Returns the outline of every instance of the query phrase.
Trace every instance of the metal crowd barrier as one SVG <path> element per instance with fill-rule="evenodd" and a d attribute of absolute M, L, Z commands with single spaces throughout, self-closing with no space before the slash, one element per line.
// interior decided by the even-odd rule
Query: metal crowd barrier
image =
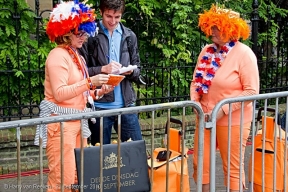
<path fill-rule="evenodd" d="M 287 151 L 284 147 L 284 158 L 280 169 L 285 173 L 280 174 L 276 170 L 277 163 L 279 162 L 277 151 L 277 144 L 275 143 L 279 141 L 278 129 L 280 131 L 279 125 L 277 124 L 279 116 L 278 117 L 279 109 L 279 99 L 285 99 L 286 103 L 285 112 L 288 106 L 287 100 L 288 98 L 288 91 L 284 92 L 278 92 L 266 94 L 262 94 L 251 96 L 232 98 L 225 99 L 221 101 L 215 106 L 209 119 L 205 124 L 205 128 L 211 130 L 210 147 L 211 145 L 210 152 L 210 191 L 216 191 L 215 180 L 216 171 L 215 166 L 216 158 L 216 154 L 215 150 L 216 146 L 216 120 L 217 114 L 223 105 L 228 104 L 229 106 L 228 131 L 227 135 L 229 136 L 227 145 L 229 153 L 227 161 L 228 163 L 228 169 L 229 170 L 230 160 L 230 154 L 231 150 L 230 145 L 232 109 L 232 104 L 237 103 L 241 105 L 241 118 L 239 119 L 240 125 L 240 138 L 241 142 L 239 143 L 240 147 L 240 159 L 244 158 L 241 153 L 243 142 L 242 144 L 243 128 L 243 118 L 244 112 L 243 108 L 248 102 L 252 102 L 253 106 L 253 121 L 251 127 L 251 137 L 252 141 L 250 162 L 249 164 L 250 170 L 244 170 L 250 173 L 249 180 L 249 187 L 250 191 L 254 191 L 253 186 L 255 185 L 254 180 L 254 175 L 255 165 L 254 160 L 255 154 L 260 152 L 254 150 L 255 144 L 254 138 L 257 133 L 259 125 L 259 117 L 256 123 L 256 115 L 257 111 L 256 106 L 256 102 L 263 103 L 263 112 L 260 112 L 264 119 L 262 130 L 263 130 L 262 135 L 264 135 L 262 142 L 262 146 L 264 150 L 261 151 L 263 157 L 258 161 L 261 161 L 261 168 L 262 174 L 261 178 L 262 182 L 257 184 L 261 186 L 261 191 L 265 191 L 269 190 L 264 186 L 270 185 L 272 183 L 267 183 L 267 177 L 265 170 L 269 168 L 273 170 L 273 176 L 269 175 L 273 178 L 273 187 L 268 189 L 272 191 L 288 191 L 286 184 L 287 178 Z M 265 162 L 267 151 L 265 147 L 265 143 L 266 131 L 268 127 L 266 127 L 266 119 L 268 116 L 269 109 L 268 108 L 268 102 L 273 104 L 275 111 L 274 138 L 268 141 L 274 149 L 269 155 L 273 155 L 273 165 L 266 163 Z M 242 185 L 243 179 L 241 175 L 242 171 L 242 166 L 240 166 L 239 175 L 240 180 L 239 184 L 239 188 L 241 192 L 244 190 Z M 284 181 L 283 185 L 283 189 L 277 189 L 276 182 L 281 179 Z M 230 172 L 228 171 L 227 182 L 227 191 L 229 191 L 230 179 L 229 181 Z M 285 142 L 285 146 L 287 147 L 287 130 L 285 134 L 283 142 Z M 286 119 L 286 130 L 288 124 Z M 280 139 L 281 137 L 281 130 L 280 132 Z M 248 179 L 246 178 L 246 184 Z"/>
<path fill-rule="evenodd" d="M 201 108 L 197 103 L 190 101 L 182 101 L 180 102 L 167 103 L 133 107 L 109 110 L 91 112 L 67 115 L 59 116 L 53 116 L 45 118 L 38 118 L 26 120 L 22 120 L 7 122 L 0 123 L 0 130 L 4 129 L 17 128 L 17 174 L 18 172 L 17 181 L 17 186 L 21 186 L 21 172 L 20 149 L 21 139 L 20 141 L 21 130 L 20 128 L 29 126 L 33 126 L 41 124 L 57 123 L 58 122 L 60 123 L 61 139 L 61 148 L 63 148 L 64 140 L 62 136 L 63 134 L 63 122 L 73 120 L 81 120 L 81 135 L 83 139 L 83 119 L 89 119 L 93 117 L 100 117 L 100 134 L 103 134 L 103 117 L 110 116 L 118 116 L 118 129 L 120 133 L 121 115 L 126 114 L 148 112 L 152 112 L 151 125 L 151 158 L 153 158 L 154 143 L 155 113 L 158 110 L 167 110 L 167 125 L 170 126 L 170 115 L 171 109 L 178 108 L 183 108 L 182 117 L 182 122 L 183 122 L 181 130 L 184 133 L 185 131 L 185 121 L 186 109 L 190 107 L 194 108 L 197 112 L 199 116 L 199 140 L 198 144 L 200 147 L 203 146 L 204 130 L 204 114 Z M 202 174 L 203 154 L 203 150 L 199 150 L 197 180 L 197 192 L 202 192 Z M 45 186 L 46 184 L 43 180 L 43 159 L 42 138 L 40 138 L 39 155 L 40 174 L 39 175 L 39 186 Z M 84 148 L 82 140 L 81 145 L 81 170 L 83 170 L 84 155 L 83 154 Z M 61 192 L 65 191 L 64 190 L 63 177 L 63 170 L 61 167 Z M 119 185 L 120 179 L 120 171 L 119 167 L 120 165 L 120 161 L 117 162 L 118 168 L 118 176 L 117 181 Z M 79 178 L 80 186 L 83 186 L 83 179 L 84 171 L 81 171 L 81 177 Z M 64 158 L 63 150 L 61 150 L 61 165 L 63 168 L 64 162 Z M 104 158 L 103 157 L 103 145 L 100 145 L 100 159 Z M 184 136 L 185 134 L 182 134 L 182 140 L 181 145 L 184 150 L 184 143 L 185 143 Z M 167 186 L 169 181 L 166 176 L 166 192 L 170 191 Z M 181 183 L 182 185 L 183 171 L 183 164 L 182 162 L 181 175 Z M 100 166 L 100 178 L 103 177 L 103 170 Z M 18 187 L 16 191 L 21 192 L 21 187 Z M 118 145 L 118 154 L 120 154 L 120 145 Z M 100 185 L 103 186 L 103 179 L 99 179 L 101 180 Z M 44 188 L 40 188 L 39 191 L 43 192 Z M 153 180 L 150 178 L 151 185 L 153 184 Z M 117 191 L 120 191 L 120 186 L 118 186 Z M 103 188 L 101 187 L 99 191 L 102 192 Z M 118 136 L 118 143 L 120 143 L 120 139 Z M 184 151 L 183 149 L 182 151 L 182 158 Z M 169 130 L 167 134 L 169 138 Z M 101 144 L 103 140 L 101 137 Z M 170 146 L 168 139 L 168 146 Z M 181 186 L 181 192 L 183 191 Z M 152 173 L 153 176 L 153 170 Z"/>
<path fill-rule="evenodd" d="M 154 142 L 155 116 L 156 110 L 167 110 L 167 123 L 170 127 L 170 120 L 171 110 L 175 108 L 183 108 L 182 117 L 182 126 L 181 131 L 185 133 L 185 121 L 186 109 L 189 107 L 194 108 L 197 112 L 199 116 L 198 162 L 197 183 L 196 192 L 202 192 L 202 186 L 203 158 L 204 128 L 211 130 L 210 147 L 210 191 L 212 192 L 216 191 L 215 181 L 216 173 L 215 165 L 216 163 L 216 120 L 217 114 L 223 105 L 228 104 L 229 106 L 228 131 L 227 135 L 229 137 L 227 146 L 229 152 L 227 161 L 229 170 L 231 147 L 230 149 L 230 144 L 232 109 L 231 107 L 233 103 L 238 103 L 241 107 L 240 129 L 239 131 L 242 139 L 243 129 L 243 118 L 244 112 L 243 107 L 249 102 L 253 104 L 253 114 L 250 134 L 252 143 L 251 150 L 251 161 L 250 170 L 244 170 L 253 176 L 249 179 L 249 187 L 250 191 L 253 191 L 254 179 L 254 171 L 255 165 L 254 161 L 255 153 L 255 142 L 254 137 L 256 136 L 259 126 L 259 117 L 256 123 L 256 112 L 257 114 L 256 103 L 258 102 L 263 104 L 263 112 L 260 112 L 264 119 L 262 130 L 266 130 L 266 117 L 269 117 L 268 103 L 273 103 L 275 107 L 275 122 L 278 122 L 279 103 L 279 99 L 286 99 L 286 109 L 288 106 L 287 100 L 288 96 L 288 92 L 275 92 L 277 93 L 261 94 L 257 95 L 225 99 L 219 102 L 205 121 L 205 116 L 208 114 L 204 114 L 201 108 L 197 103 L 190 101 L 185 101 L 134 107 L 84 113 L 61 116 L 54 116 L 46 118 L 40 118 L 7 122 L 0 123 L 0 130 L 2 129 L 17 128 L 17 170 L 18 174 L 17 181 L 17 185 L 21 186 L 21 180 L 20 141 L 21 127 L 33 126 L 41 124 L 46 124 L 58 122 L 61 124 L 61 131 L 63 134 L 63 122 L 73 120 L 81 120 L 96 117 L 100 117 L 100 133 L 103 134 L 103 117 L 110 116 L 118 116 L 118 130 L 121 131 L 119 128 L 121 123 L 121 115 L 125 114 L 134 113 L 151 112 L 151 153 L 153 159 Z M 273 191 L 277 191 L 276 187 L 278 186 L 277 181 L 281 176 L 276 172 L 277 150 L 273 154 L 273 171 L 272 175 L 273 181 Z M 262 191 L 265 191 L 265 186 L 269 185 L 264 180 L 266 176 L 263 173 L 270 165 L 265 164 L 265 150 L 262 151 L 261 168 L 262 174 L 262 183 L 260 183 Z M 40 153 L 39 158 L 40 169 L 39 180 L 39 185 L 43 186 L 43 161 L 42 148 L 40 145 L 39 150 Z M 242 171 L 244 171 L 240 165 L 239 176 L 240 182 L 239 187 L 241 192 L 244 190 L 242 185 L 243 179 L 241 175 Z M 83 151 L 84 147 L 82 142 L 81 149 L 81 170 L 83 169 L 84 156 Z M 284 181 L 287 181 L 287 161 L 284 161 Z M 230 173 L 228 170 L 227 183 L 227 191 L 229 191 L 230 181 Z M 276 130 L 274 132 L 274 140 L 272 141 L 276 147 L 277 135 Z M 81 176 L 79 180 L 81 187 L 83 183 L 83 171 L 81 171 Z M 100 144 L 100 159 L 103 158 L 103 148 Z M 165 188 L 167 192 L 169 191 L 168 185 L 169 181 L 166 176 L 166 184 Z M 184 137 L 182 137 L 181 145 L 184 150 L 185 141 Z M 181 184 L 182 186 L 183 172 L 183 162 L 181 168 Z M 287 159 L 287 150 L 284 150 L 284 158 Z M 64 156 L 62 152 L 61 157 L 61 164 L 63 165 L 63 160 Z M 150 178 L 151 185 L 153 185 L 153 170 L 152 172 L 152 178 Z M 100 168 L 100 177 L 103 177 L 103 170 Z M 265 137 L 262 142 L 263 146 L 263 149 L 265 149 Z M 120 175 L 119 162 L 118 160 L 118 176 Z M 282 191 L 287 191 L 286 185 L 284 185 Z M 241 152 L 243 143 L 239 142 Z M 63 182 L 61 186 L 61 191 L 64 191 Z M 285 146 L 287 146 L 287 139 L 285 139 Z M 118 145 L 118 152 L 120 152 L 120 145 Z M 240 152 L 240 159 L 244 158 Z M 100 185 L 104 184 L 101 178 Z M 18 192 L 21 191 L 21 188 L 17 188 Z M 275 123 L 275 129 L 279 126 Z M 83 138 L 83 132 L 81 128 L 81 134 Z M 63 147 L 63 139 L 60 146 Z M 120 181 L 120 177 L 118 177 L 118 185 Z M 119 185 L 116 191 L 120 191 Z M 285 138 L 287 138 L 287 131 L 285 134 Z M 120 143 L 120 139 L 118 136 L 118 143 Z M 181 186 L 180 191 L 182 192 L 183 188 Z M 261 133 L 265 136 L 265 131 Z M 169 171 L 169 166 L 167 166 L 167 171 Z M 41 187 L 39 191 L 44 191 Z M 99 191 L 103 192 L 103 187 Z M 184 151 L 183 149 L 182 151 L 182 158 Z M 245 183 L 247 184 L 248 178 L 247 178 Z M 286 131 L 287 127 L 288 123 L 286 123 Z M 61 173 L 63 173 L 63 169 L 61 169 Z M 169 139 L 167 146 L 169 146 Z M 169 136 L 169 130 L 167 134 Z M 101 143 L 103 142 L 101 138 Z"/>

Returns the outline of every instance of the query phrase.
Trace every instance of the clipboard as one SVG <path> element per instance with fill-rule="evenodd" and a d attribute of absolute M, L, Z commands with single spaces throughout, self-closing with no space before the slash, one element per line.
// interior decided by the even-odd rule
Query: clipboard
<path fill-rule="evenodd" d="M 122 74 L 128 71 L 133 70 L 137 68 L 137 65 L 130 65 L 127 67 L 123 67 L 117 70 L 112 72 L 112 74 Z"/>

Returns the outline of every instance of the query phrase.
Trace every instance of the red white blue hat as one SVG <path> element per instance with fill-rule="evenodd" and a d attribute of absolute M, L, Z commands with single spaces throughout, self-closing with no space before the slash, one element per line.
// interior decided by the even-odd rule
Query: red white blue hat
<path fill-rule="evenodd" d="M 78 0 L 63 2 L 59 4 L 54 8 L 50 14 L 50 18 L 46 28 L 46 32 L 50 40 L 54 42 L 56 37 L 62 36 L 72 31 L 76 33 L 79 31 L 85 31 L 88 35 L 93 36 L 95 35 L 97 26 L 95 22 L 96 16 L 93 9 L 83 3 Z"/>

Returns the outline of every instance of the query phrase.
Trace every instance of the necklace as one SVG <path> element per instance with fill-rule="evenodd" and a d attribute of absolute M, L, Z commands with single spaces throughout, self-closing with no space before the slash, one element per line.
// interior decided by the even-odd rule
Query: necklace
<path fill-rule="evenodd" d="M 82 73 L 84 77 L 86 77 L 87 84 L 89 89 L 95 90 L 94 89 L 96 88 L 92 83 L 88 73 L 85 67 L 85 65 L 84 67 L 82 63 L 81 65 L 80 57 L 77 55 L 76 50 L 72 50 L 74 49 L 67 45 L 63 46 L 60 46 L 67 50 L 70 55 L 72 58 L 74 63 L 76 64 L 78 68 Z"/>
<path fill-rule="evenodd" d="M 200 61 L 200 62 L 197 67 L 195 75 L 195 85 L 198 87 L 194 90 L 200 95 L 207 94 L 208 92 L 209 86 L 211 86 L 212 82 L 212 80 L 215 76 L 216 71 L 220 68 L 224 60 L 229 52 L 235 45 L 237 41 L 238 40 L 231 40 L 233 41 L 227 43 L 221 47 L 221 48 L 218 54 L 217 51 L 217 46 L 214 44 L 206 49 L 206 53 L 205 54 Z M 206 66 L 210 64 L 210 68 Z"/>
<path fill-rule="evenodd" d="M 70 46 L 66 45 L 62 47 L 65 48 L 68 52 L 72 58 L 74 63 L 77 65 L 78 69 L 82 71 L 83 74 L 83 72 L 82 66 L 79 60 L 79 58 L 76 54 L 76 51 L 71 48 Z"/>

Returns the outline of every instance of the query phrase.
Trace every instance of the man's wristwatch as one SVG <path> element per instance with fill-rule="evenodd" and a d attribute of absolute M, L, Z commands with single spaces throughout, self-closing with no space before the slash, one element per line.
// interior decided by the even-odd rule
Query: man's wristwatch
<path fill-rule="evenodd" d="M 102 98 L 103 96 L 104 95 L 99 96 L 98 94 L 98 90 L 96 88 L 94 92 L 94 93 L 96 100 L 98 100 Z"/>

